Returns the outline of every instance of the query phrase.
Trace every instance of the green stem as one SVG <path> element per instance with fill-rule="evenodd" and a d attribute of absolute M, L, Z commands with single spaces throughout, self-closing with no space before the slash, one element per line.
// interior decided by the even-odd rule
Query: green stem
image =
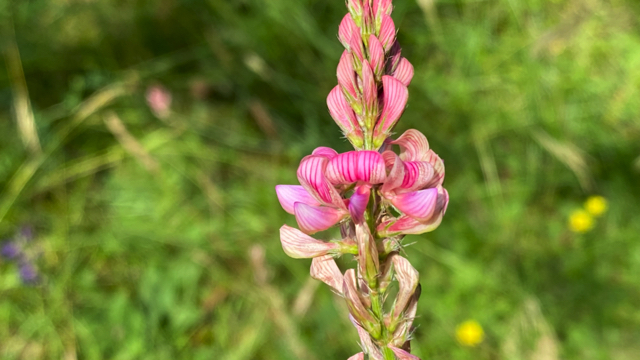
<path fill-rule="evenodd" d="M 382 348 L 382 351 L 384 360 L 394 360 L 396 359 L 394 354 L 392 350 L 385 346 L 385 347 Z"/>

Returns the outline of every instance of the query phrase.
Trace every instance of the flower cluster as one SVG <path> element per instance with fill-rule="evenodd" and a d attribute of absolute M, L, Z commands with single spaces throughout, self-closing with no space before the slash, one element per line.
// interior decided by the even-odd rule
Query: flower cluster
<path fill-rule="evenodd" d="M 583 208 L 574 210 L 569 217 L 569 227 L 571 231 L 578 233 L 585 233 L 591 230 L 595 225 L 595 218 L 600 216 L 605 213 L 608 207 L 608 203 L 604 197 L 595 195 L 589 197 L 585 202 Z"/>
<path fill-rule="evenodd" d="M 35 284 L 38 279 L 38 272 L 31 258 L 25 249 L 25 245 L 33 239 L 33 230 L 29 227 L 23 227 L 14 237 L 12 240 L 5 241 L 0 248 L 0 256 L 12 262 L 16 262 L 18 266 L 20 278 L 25 285 Z"/>
<path fill-rule="evenodd" d="M 346 48 L 338 65 L 337 75 L 338 85 L 328 94 L 327 103 L 331 115 L 356 150 L 340 153 L 330 148 L 320 147 L 301 160 L 297 173 L 300 185 L 276 185 L 276 194 L 284 210 L 295 216 L 299 229 L 285 225 L 280 228 L 280 238 L 285 253 L 294 258 L 312 258 L 311 276 L 326 283 L 345 299 L 350 313 L 350 318 L 359 334 L 363 351 L 350 359 L 364 359 L 365 355 L 374 360 L 417 359 L 409 350 L 420 290 L 417 272 L 406 258 L 399 255 L 403 237 L 408 234 L 420 234 L 434 230 L 440 223 L 448 205 L 448 193 L 443 187 L 444 163 L 430 147 L 426 137 L 412 128 L 393 140 L 392 131 L 403 112 L 408 98 L 407 87 L 413 78 L 413 67 L 401 54 L 394 23 L 390 16 L 392 9 L 391 0 L 347 0 L 349 12 L 340 23 L 339 39 Z M 341 272 L 333 258 L 344 254 L 354 254 L 358 267 Z M 340 226 L 341 239 L 330 241 L 319 240 L 309 236 L 335 226 Z M 388 290 L 395 279 L 399 290 L 387 312 L 383 305 L 388 296 Z"/>

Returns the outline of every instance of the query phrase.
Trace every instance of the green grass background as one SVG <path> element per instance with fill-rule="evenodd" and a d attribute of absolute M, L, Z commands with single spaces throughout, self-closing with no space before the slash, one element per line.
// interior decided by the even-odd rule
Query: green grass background
<path fill-rule="evenodd" d="M 41 276 L 37 286 L 22 286 L 15 263 L 0 261 L 0 359 L 227 359 L 345 359 L 359 350 L 343 301 L 308 277 L 309 260 L 290 260 L 279 246 L 278 227 L 296 222 L 280 208 L 273 189 L 275 184 L 294 183 L 298 161 L 319 145 L 349 150 L 326 110 L 325 97 L 336 82 L 335 69 L 342 49 L 335 34 L 345 10 L 343 0 L 0 0 L 0 38 L 3 54 L 0 75 L 0 237 L 9 239 L 22 225 L 33 225 L 36 237 L 29 246 Z M 629 0 L 396 0 L 394 15 L 404 55 L 416 66 L 408 107 L 396 131 L 414 127 L 427 134 L 433 149 L 445 160 L 451 201 L 444 222 L 435 232 L 408 238 L 407 256 L 421 273 L 422 291 L 413 350 L 422 359 L 632 360 L 640 358 L 640 20 L 640 2 Z M 607 197 L 610 207 L 588 234 L 573 234 L 567 226 L 568 215 L 594 193 Z M 173 93 L 172 115 L 163 121 L 154 117 L 145 103 L 145 89 L 161 83 Z M 158 168 L 146 164 L 111 133 L 104 122 L 115 113 Z M 465 349 L 455 341 L 455 326 L 468 319 L 476 319 L 487 333 L 483 344 Z M 42 151 L 29 151 L 16 124 L 28 118 L 13 111 L 28 98 Z M 340 265 L 354 266 L 349 258 Z"/>

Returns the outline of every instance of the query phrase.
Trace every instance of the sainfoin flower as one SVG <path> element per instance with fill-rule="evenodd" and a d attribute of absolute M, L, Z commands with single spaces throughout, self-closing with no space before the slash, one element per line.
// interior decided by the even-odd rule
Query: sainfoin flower
<path fill-rule="evenodd" d="M 281 243 L 285 253 L 294 258 L 312 258 L 310 276 L 326 283 L 346 300 L 350 318 L 360 337 L 362 351 L 349 359 L 391 360 L 396 359 L 419 359 L 410 353 L 410 345 L 420 292 L 419 275 L 408 259 L 399 255 L 404 235 L 428 233 L 438 227 L 447 209 L 449 196 L 443 185 L 445 173 L 443 160 L 430 148 L 426 137 L 418 130 L 410 129 L 395 138 L 393 131 L 407 104 L 409 87 L 414 73 L 413 65 L 402 56 L 391 14 L 392 0 L 347 0 L 348 13 L 339 25 L 338 38 L 345 48 L 337 67 L 337 86 L 330 91 L 327 100 L 329 113 L 355 150 L 341 153 L 326 147 L 319 147 L 301 160 L 297 172 L 298 184 L 277 185 L 275 189 L 279 201 L 285 211 L 295 216 L 298 229 L 284 224 L 280 230 Z M 358 264 L 355 269 L 340 270 L 333 258 L 346 254 L 353 254 Z M 314 238 L 310 235 L 339 226 L 341 238 L 329 241 Z M 387 292 L 394 280 L 399 284 L 392 306 L 383 307 L 385 300 L 389 301 Z"/>

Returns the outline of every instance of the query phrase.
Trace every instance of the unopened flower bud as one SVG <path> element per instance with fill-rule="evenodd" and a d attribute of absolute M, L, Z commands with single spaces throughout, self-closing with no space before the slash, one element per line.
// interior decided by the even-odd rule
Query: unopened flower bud
<path fill-rule="evenodd" d="M 379 258 L 375 241 L 366 224 L 356 224 L 356 241 L 358 245 L 358 261 L 360 274 L 366 281 L 371 288 L 377 287 L 377 278 L 379 267 Z"/>
<path fill-rule="evenodd" d="M 394 306 L 393 313 L 393 319 L 392 324 L 399 319 L 407 307 L 409 301 L 413 295 L 418 285 L 419 275 L 418 271 L 413 268 L 407 259 L 394 253 L 392 260 L 394 267 L 395 276 L 399 283 L 399 291 Z"/>
<path fill-rule="evenodd" d="M 370 335 L 358 322 L 350 313 L 349 317 L 352 323 L 356 329 L 360 338 L 361 342 L 361 346 L 364 352 L 369 355 L 370 359 L 375 360 L 382 360 L 383 358 L 382 354 L 377 346 L 373 342 Z"/>
<path fill-rule="evenodd" d="M 363 13 L 363 7 L 362 0 L 347 0 L 347 7 L 356 24 L 359 26 L 361 26 L 362 17 Z"/>
<path fill-rule="evenodd" d="M 346 302 L 351 314 L 357 321 L 360 324 L 375 338 L 379 338 L 381 335 L 381 325 L 365 307 L 360 298 L 358 293 L 356 277 L 354 269 L 349 269 L 344 273 L 343 292 Z"/>

